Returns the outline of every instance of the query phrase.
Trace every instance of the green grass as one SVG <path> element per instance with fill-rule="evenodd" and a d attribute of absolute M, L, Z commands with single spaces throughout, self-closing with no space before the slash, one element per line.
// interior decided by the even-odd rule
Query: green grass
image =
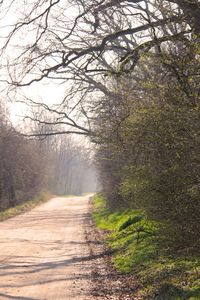
<path fill-rule="evenodd" d="M 95 195 L 93 199 L 93 218 L 98 228 L 106 231 L 105 242 L 110 248 L 114 250 L 113 263 L 117 269 L 124 273 L 134 273 L 141 287 L 134 297 L 140 296 L 141 299 L 172 300 L 181 300 L 189 299 L 191 300 L 200 299 L 200 257 L 183 257 L 168 254 L 159 248 L 157 233 L 159 225 L 147 219 L 145 212 L 141 211 L 129 210 L 112 213 L 106 206 L 106 199 L 99 195 Z"/>
<path fill-rule="evenodd" d="M 72 198 L 77 197 L 75 198 L 80 197 L 82 197 L 87 196 L 92 194 L 90 193 L 82 193 L 81 195 L 77 195 L 71 194 L 72 195 L 68 194 L 66 195 L 61 194 L 60 196 L 58 193 L 57 197 L 66 198 Z"/>
<path fill-rule="evenodd" d="M 79 196 L 73 195 L 58 195 L 60 194 L 56 195 L 56 197 L 63 198 L 74 198 Z"/>
<path fill-rule="evenodd" d="M 92 194 L 94 194 L 94 192 L 85 192 L 80 195 L 82 196 L 88 196 Z"/>
<path fill-rule="evenodd" d="M 14 207 L 12 207 L 0 212 L 0 221 L 3 221 L 30 210 L 39 205 L 45 202 L 51 198 L 51 195 L 47 192 L 43 192 L 41 193 L 35 197 L 34 198 Z"/>

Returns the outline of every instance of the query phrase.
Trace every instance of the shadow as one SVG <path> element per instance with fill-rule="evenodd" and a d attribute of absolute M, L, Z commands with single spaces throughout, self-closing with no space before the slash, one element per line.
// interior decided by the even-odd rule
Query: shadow
<path fill-rule="evenodd" d="M 51 269 L 52 270 L 57 269 L 71 265 L 77 264 L 78 263 L 87 262 L 101 258 L 111 253 L 108 249 L 102 253 L 87 256 L 75 257 L 68 259 L 61 260 L 57 261 L 49 261 L 42 263 L 35 263 L 35 264 L 27 262 L 27 257 L 24 257 L 26 260 L 25 263 L 14 261 L 6 266 L 7 265 L 0 266 L 0 271 L 1 269 L 4 271 L 0 276 L 5 276 L 12 275 L 12 276 L 16 275 L 25 274 L 32 274 Z M 22 271 L 16 272 L 17 269 L 23 269 Z M 10 272 L 4 272 L 7 270 L 11 270 L 12 271 Z M 23 257 L 19 257 L 22 259 Z M 31 259 L 31 257 L 28 258 Z M 12 272 L 13 269 L 14 272 Z"/>
<path fill-rule="evenodd" d="M 179 299 L 180 300 L 188 300 L 192 297 L 195 299 L 200 299 L 200 288 L 198 288 L 192 291 L 183 289 L 175 286 L 171 284 L 163 284 L 159 290 L 157 292 L 154 298 L 154 300 L 167 300 L 165 299 L 175 300 Z"/>
<path fill-rule="evenodd" d="M 1 272 L 0 276 L 12 276 L 13 279 L 17 276 L 25 275 L 25 278 L 31 278 L 31 274 L 36 274 L 37 277 L 31 282 L 19 279 L 16 277 L 15 283 L 10 283 L 0 284 L 0 288 L 21 288 L 30 286 L 39 286 L 40 289 L 44 285 L 57 282 L 78 282 L 78 287 L 84 287 L 85 282 L 93 282 L 92 289 L 90 292 L 94 299 L 99 296 L 108 297 L 119 294 L 121 295 L 129 293 L 131 291 L 135 292 L 135 287 L 134 282 L 128 289 L 126 282 L 127 278 L 126 276 L 114 273 L 101 273 L 101 270 L 97 268 L 101 265 L 103 260 L 110 255 L 110 251 L 103 251 L 97 254 L 84 256 L 72 257 L 68 259 L 61 259 L 58 261 L 47 261 L 43 263 L 30 263 L 34 256 L 28 257 L 24 256 L 24 263 L 22 263 L 23 257 L 19 257 L 21 261 L 17 261 L 18 256 L 13 257 L 13 261 L 9 264 L 0 267 Z M 80 265 L 80 273 L 74 273 L 73 268 L 71 274 L 59 274 L 59 270 L 63 267 L 69 266 L 75 264 Z M 0 298 L 10 299 L 33 300 L 40 300 L 30 297 L 13 296 L 6 294 L 0 293 Z M 93 271 L 87 272 L 87 267 L 91 268 L 88 263 L 92 261 Z M 116 284 L 110 288 L 110 281 L 114 282 Z M 86 293 L 81 289 L 80 294 Z M 47 269 L 51 272 L 46 273 Z M 57 275 L 56 269 L 58 269 L 58 273 Z M 40 276 L 40 272 L 44 271 Z M 88 294 L 84 294 L 86 298 Z M 37 278 L 40 278 L 38 281 Z"/>
<path fill-rule="evenodd" d="M 74 241 L 76 240 L 68 241 L 59 240 L 53 241 L 46 241 L 30 239 L 16 238 L 7 238 L 3 239 L 0 239 L 1 244 L 5 243 L 8 244 L 16 243 L 17 242 L 21 244 L 24 243 L 28 243 L 31 241 L 32 244 L 35 244 L 49 246 L 54 247 L 56 247 L 51 249 L 54 250 L 57 248 L 62 249 L 61 247 L 64 247 L 68 245 L 85 245 L 92 244 L 97 245 L 101 244 L 101 241 L 94 240 L 80 241 Z"/>
<path fill-rule="evenodd" d="M 15 228 L 20 224 L 20 226 L 26 227 L 28 228 L 33 226 L 41 226 L 41 222 L 45 221 L 47 223 L 54 224 L 54 223 L 58 224 L 58 223 L 62 225 L 62 223 L 66 225 L 67 223 L 69 226 L 69 222 L 71 221 L 78 223 L 85 223 L 90 219 L 90 215 L 87 212 L 85 213 L 75 211 L 75 214 L 73 211 L 69 212 L 65 211 L 63 212 L 59 210 L 55 210 L 53 211 L 34 211 L 28 212 L 25 214 L 20 215 L 14 218 L 9 219 L 9 222 L 8 227 L 9 225 L 12 229 L 13 224 Z"/>
<path fill-rule="evenodd" d="M 3 297 L 8 299 L 12 299 L 27 300 L 39 300 L 39 299 L 27 297 L 17 296 L 13 296 L 6 294 L 0 293 L 0 297 Z"/>
<path fill-rule="evenodd" d="M 127 287 L 127 278 L 113 272 L 102 270 L 111 251 L 103 249 L 99 250 L 98 246 L 101 242 L 99 237 L 94 238 L 93 235 L 86 235 L 84 232 L 91 222 L 91 218 L 90 214 L 81 212 L 81 204 L 80 210 L 76 208 L 68 210 L 42 210 L 32 211 L 7 222 L 3 228 L 6 233 L 0 241 L 3 249 L 9 248 L 8 255 L 4 254 L 5 259 L 2 258 L 0 268 L 0 283 L 3 293 L 0 293 L 0 299 L 40 300 L 29 297 L 15 296 L 8 290 L 9 295 L 5 293 L 5 288 L 19 288 L 28 287 L 41 288 L 45 285 L 50 283 L 61 282 L 71 287 L 75 283 L 75 293 L 91 295 L 98 297 L 99 293 L 105 296 L 110 295 L 125 294 L 130 291 Z M 75 226 L 77 230 L 77 235 L 74 230 L 74 235 L 68 235 L 68 231 L 64 231 L 63 235 L 56 235 L 59 230 L 67 227 L 70 231 Z M 26 256 L 26 246 L 30 247 L 33 245 L 30 256 Z M 83 291 L 85 284 L 92 283 L 90 292 L 87 289 Z M 21 229 L 15 238 L 15 229 Z M 52 236 L 48 232 L 57 228 Z M 110 288 L 110 280 L 114 281 L 114 285 Z M 133 282 L 131 289 L 135 290 L 135 286 Z M 78 233 L 80 227 L 82 228 L 80 236 Z M 41 236 L 41 241 L 39 233 L 44 232 Z M 83 232 L 83 241 L 80 239 Z M 20 250 L 16 253 L 15 247 Z M 93 245 L 97 247 L 93 250 Z M 39 249 L 38 255 L 36 250 Z"/>

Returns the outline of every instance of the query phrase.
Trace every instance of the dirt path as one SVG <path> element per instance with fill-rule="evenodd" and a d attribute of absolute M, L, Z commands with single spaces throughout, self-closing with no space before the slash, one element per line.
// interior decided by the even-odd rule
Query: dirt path
<path fill-rule="evenodd" d="M 83 300 L 95 299 L 91 296 L 92 272 L 93 272 L 91 263 L 88 243 L 85 238 L 85 226 L 87 226 L 89 197 L 80 197 L 78 198 L 55 198 L 31 211 L 27 213 L 6 221 L 0 223 L 0 299 L 43 300 L 67 300 L 74 299 Z"/>

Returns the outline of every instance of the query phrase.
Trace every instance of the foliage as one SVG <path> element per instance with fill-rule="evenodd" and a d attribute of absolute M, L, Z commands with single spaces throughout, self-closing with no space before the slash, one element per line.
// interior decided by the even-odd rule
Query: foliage
<path fill-rule="evenodd" d="M 78 145 L 71 139 L 65 137 L 61 138 L 48 138 L 44 140 L 29 139 L 16 131 L 11 124 L 9 119 L 9 115 L 3 104 L 0 108 L 0 197 L 0 211 L 4 211 L 8 208 L 21 204 L 27 199 L 32 199 L 42 191 L 49 190 L 55 194 L 80 194 L 83 192 L 94 191 L 96 187 L 96 173 L 90 162 L 90 158 L 87 150 L 82 145 Z M 3 114 L 4 110 L 7 113 Z"/>
<path fill-rule="evenodd" d="M 51 138 L 53 141 L 53 145 L 49 148 L 52 158 L 51 164 L 52 168 L 52 176 L 50 176 L 49 185 L 49 189 L 54 193 L 61 195 L 80 195 L 85 192 L 93 192 L 96 190 L 97 182 L 97 176 L 96 171 L 94 167 L 91 162 L 89 152 L 86 147 L 80 139 L 77 143 L 72 137 L 66 136 L 57 137 L 59 136 Z"/>
<path fill-rule="evenodd" d="M 42 144 L 38 141 L 28 140 L 23 136 L 15 131 L 15 130 L 10 123 L 7 115 L 1 114 L 0 121 L 0 170 L 1 168 L 0 177 L 0 210 L 4 210 L 8 208 L 22 203 L 26 199 L 30 199 L 43 190 L 47 183 L 47 176 L 48 156 L 46 150 L 45 144 Z M 0 112 L 4 111 L 4 107 L 0 107 Z"/>
<path fill-rule="evenodd" d="M 38 195 L 36 195 L 33 199 L 25 200 L 24 199 L 24 203 L 14 206 L 16 207 L 9 208 L 5 210 L 0 212 L 0 221 L 4 221 L 5 220 L 13 217 L 17 215 L 25 212 L 30 210 L 39 205 L 49 200 L 51 196 L 48 192 L 43 192 Z"/>
<path fill-rule="evenodd" d="M 200 55 L 199 49 L 200 39 L 200 4 L 198 0 L 173 0 L 145 1 L 141 0 L 131 1 L 121 0 L 85 1 L 79 0 L 59 1 L 24 1 L 22 6 L 14 0 L 10 6 L 4 1 L 0 2 L 2 21 L 7 20 L 7 13 L 19 12 L 11 26 L 4 26 L 3 43 L 1 54 L 3 75 L 2 81 L 8 88 L 8 95 L 39 109 L 34 116 L 26 116 L 27 119 L 39 124 L 40 130 L 29 134 L 40 136 L 47 136 L 76 133 L 82 136 L 89 136 L 96 146 L 97 150 L 96 158 L 99 169 L 103 191 L 109 200 L 108 206 L 114 211 L 125 208 L 145 210 L 149 218 L 160 223 L 159 229 L 164 247 L 168 246 L 173 251 L 197 252 L 200 245 L 200 225 L 199 220 L 200 206 L 199 155 L 200 141 L 199 137 L 200 121 L 200 87 L 199 83 Z M 37 143 L 27 141 L 12 131 L 11 140 L 7 139 L 7 155 L 12 158 L 13 149 L 18 149 L 14 160 L 1 159 L 1 170 L 7 170 L 6 175 L 2 172 L 0 191 L 3 208 L 23 198 L 24 194 L 38 190 L 43 178 L 41 159 L 35 154 L 39 152 Z M 22 100 L 20 89 L 41 82 L 51 82 L 52 79 L 67 89 L 60 104 L 51 106 L 28 97 Z M 73 172 L 69 171 L 73 165 L 66 158 L 71 155 L 66 151 L 65 144 L 59 150 L 66 160 L 57 163 L 61 177 L 56 188 L 64 193 L 74 193 L 74 186 L 63 183 L 63 175 L 70 178 Z M 121 227 L 125 230 L 132 221 L 128 218 Z M 83 192 L 79 179 L 78 193 Z M 81 163 L 77 154 L 73 161 Z M 40 110 L 48 112 L 49 119 Z M 30 148 L 36 149 L 30 156 Z M 25 158 L 25 164 L 21 156 L 22 151 Z M 18 45 L 19 40 L 23 41 L 22 45 Z M 6 187 L 7 177 L 10 183 Z M 22 140 L 23 147 L 18 146 Z M 11 90 L 17 93 L 10 94 Z"/>
<path fill-rule="evenodd" d="M 135 164 L 129 159 L 129 167 L 124 166 L 124 176 L 121 187 L 122 194 L 130 199 L 138 205 L 145 207 L 149 215 L 155 220 L 162 221 L 163 225 L 162 228 L 169 242 L 173 243 L 176 242 L 175 247 L 182 247 L 198 249 L 200 240 L 199 232 L 200 232 L 198 217 L 200 213 L 199 192 L 199 165 L 198 161 L 200 141 L 197 133 L 200 129 L 199 114 L 199 109 L 197 106 L 187 109 L 184 107 L 175 109 L 169 106 L 163 107 L 160 109 L 148 109 L 145 118 L 146 124 L 148 124 L 148 130 L 142 133 L 143 137 L 142 147 L 143 151 L 138 154 L 139 163 Z M 135 122 L 132 119 L 128 127 L 129 141 L 135 138 Z M 144 126 L 144 118 L 142 118 L 140 126 Z"/>
<path fill-rule="evenodd" d="M 105 240 L 107 244 L 114 252 L 113 262 L 116 268 L 122 272 L 129 273 L 131 272 L 135 274 L 135 280 L 138 280 L 140 288 L 133 296 L 133 298 L 141 297 L 143 299 L 155 299 L 159 300 L 170 299 L 170 300 L 199 299 L 200 295 L 200 262 L 198 257 L 192 256 L 182 256 L 170 255 L 159 248 L 157 241 L 158 237 L 157 232 L 159 228 L 159 224 L 151 221 L 150 222 L 143 211 L 143 219 L 137 222 L 137 226 L 142 226 L 151 230 L 151 234 L 142 233 L 141 237 L 138 240 L 135 231 L 135 226 L 131 225 L 121 232 L 119 227 L 129 218 L 133 218 L 137 216 L 141 216 L 141 211 L 129 210 L 113 213 L 106 208 L 106 199 L 100 195 L 95 195 L 93 202 L 94 207 L 93 216 L 97 226 L 106 232 Z"/>
<path fill-rule="evenodd" d="M 7 91 L 11 97 L 47 112 L 51 115 L 50 121 L 43 116 L 37 114 L 33 117 L 27 114 L 26 118 L 40 124 L 41 129 L 47 129 L 33 133 L 38 136 L 49 136 L 55 134 L 69 134 L 74 133 L 93 137 L 95 133 L 92 124 L 102 107 L 101 97 L 109 97 L 108 106 L 112 115 L 118 116 L 118 108 L 122 98 L 117 88 L 110 90 L 110 84 L 114 78 L 119 78 L 124 75 L 131 75 L 137 81 L 138 67 L 143 60 L 143 56 L 147 54 L 163 54 L 163 49 L 171 47 L 174 52 L 183 53 L 185 44 L 190 44 L 191 39 L 198 41 L 200 29 L 199 21 L 200 13 L 200 8 L 198 0 L 161 0 L 157 1 L 153 0 L 148 1 L 138 0 L 99 0 L 95 1 L 91 0 L 85 1 L 80 0 L 52 1 L 35 0 L 29 1 L 25 0 L 22 5 L 18 0 L 13 0 L 11 5 L 4 1 L 0 1 L 0 11 L 2 22 L 2 39 L 0 55 L 2 62 L 2 84 L 8 85 Z M 33 84 L 40 89 L 42 83 L 52 83 L 52 79 L 65 87 L 66 92 L 60 92 L 63 96 L 60 105 L 49 106 L 46 101 L 42 103 L 37 99 L 33 99 L 33 95 L 28 95 L 25 101 L 21 94 L 20 90 Z M 54 97 L 59 99 L 60 88 Z M 77 119 L 76 110 L 81 118 Z M 169 61 L 167 56 L 165 64 Z M 60 124 L 64 125 L 61 129 Z"/>
<path fill-rule="evenodd" d="M 137 209 L 144 209 L 151 219 L 160 222 L 160 233 L 164 247 L 168 246 L 171 250 L 191 252 L 198 252 L 200 244 L 200 225 L 199 221 L 200 207 L 199 155 L 200 141 L 199 137 L 200 125 L 200 109 L 199 88 L 197 72 L 200 65 L 195 42 L 191 41 L 190 45 L 184 42 L 166 48 L 159 54 L 144 55 L 140 65 L 137 70 L 137 81 L 133 79 L 136 72 L 125 78 L 117 79 L 118 87 L 123 96 L 118 112 L 119 121 L 115 123 L 115 116 L 107 119 L 107 128 L 100 126 L 101 142 L 97 152 L 97 158 L 102 179 L 103 191 L 111 203 L 111 207 L 119 208 L 126 207 Z M 109 164 L 104 163 L 109 159 Z M 105 116 L 109 111 L 105 110 Z"/>

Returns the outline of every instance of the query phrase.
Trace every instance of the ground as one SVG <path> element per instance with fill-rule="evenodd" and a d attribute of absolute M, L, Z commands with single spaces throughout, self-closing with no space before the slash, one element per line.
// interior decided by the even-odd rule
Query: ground
<path fill-rule="evenodd" d="M 39 206 L 31 211 L 8 220 L 1 223 L 0 230 L 0 299 L 43 300 L 66 300 L 77 299 L 81 300 L 100 299 L 133 299 L 130 295 L 130 290 L 127 290 L 125 282 L 122 275 L 118 274 L 110 267 L 109 258 L 109 254 L 101 242 L 101 237 L 98 231 L 94 229 L 90 214 L 90 195 L 89 196 L 68 198 L 61 197 L 52 199 L 46 203 Z M 136 289 L 133 284 L 132 289 Z"/>

